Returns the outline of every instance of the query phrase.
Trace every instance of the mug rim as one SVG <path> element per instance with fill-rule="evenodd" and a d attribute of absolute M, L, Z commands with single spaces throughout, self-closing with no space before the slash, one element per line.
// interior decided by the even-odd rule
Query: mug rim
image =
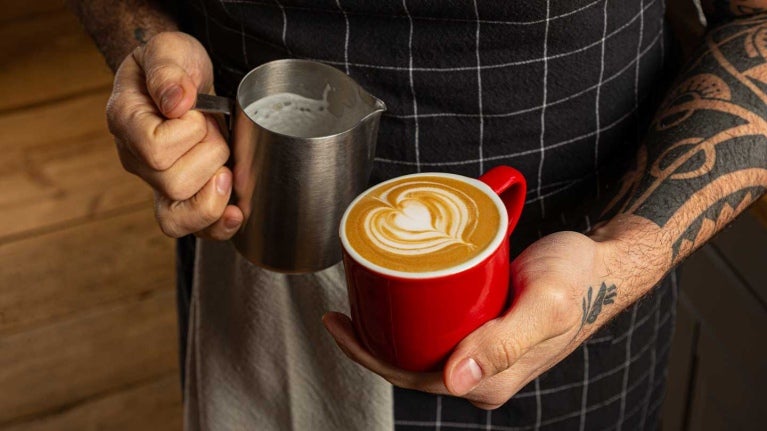
<path fill-rule="evenodd" d="M 507 210 L 499 195 L 485 183 L 477 179 L 461 175 L 443 172 L 422 172 L 399 176 L 379 183 L 368 188 L 357 196 L 347 207 L 340 222 L 339 233 L 343 249 L 358 263 L 368 269 L 387 276 L 410 280 L 438 278 L 457 274 L 477 266 L 495 253 L 507 238 L 507 233 L 509 221 Z M 488 245 L 479 253 L 465 262 L 443 269 L 431 271 L 413 272 L 394 270 L 374 263 L 360 255 L 351 245 L 346 237 L 345 227 L 351 208 L 371 190 L 399 180 L 424 176 L 436 176 L 454 179 L 474 186 L 490 197 L 499 213 L 500 217 L 499 230 Z"/>

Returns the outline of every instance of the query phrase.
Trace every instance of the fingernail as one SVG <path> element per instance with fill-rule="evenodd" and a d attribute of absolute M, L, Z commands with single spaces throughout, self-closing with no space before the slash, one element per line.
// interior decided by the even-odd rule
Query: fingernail
<path fill-rule="evenodd" d="M 232 230 L 238 227 L 240 223 L 240 221 L 236 219 L 230 218 L 226 218 L 224 221 L 224 225 L 226 229 L 231 230 Z"/>
<path fill-rule="evenodd" d="M 479 383 L 482 377 L 482 372 L 476 361 L 471 358 L 466 358 L 457 365 L 453 375 L 453 385 L 454 389 L 457 394 L 463 394 L 467 393 Z"/>
<path fill-rule="evenodd" d="M 227 172 L 223 172 L 217 176 L 216 181 L 216 189 L 219 194 L 224 195 L 228 194 L 231 187 L 231 175 Z"/>
<path fill-rule="evenodd" d="M 183 93 L 182 88 L 178 85 L 173 85 L 164 91 L 161 97 L 161 108 L 163 111 L 163 113 L 167 113 L 171 111 L 180 101 L 182 97 Z"/>

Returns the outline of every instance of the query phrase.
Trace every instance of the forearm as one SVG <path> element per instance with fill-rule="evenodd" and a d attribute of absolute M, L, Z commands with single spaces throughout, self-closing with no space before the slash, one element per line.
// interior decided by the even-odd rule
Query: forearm
<path fill-rule="evenodd" d="M 592 233 L 595 239 L 612 243 L 620 251 L 611 266 L 626 286 L 622 293 L 634 299 L 642 295 L 669 270 L 708 240 L 767 190 L 767 42 L 767 14 L 730 21 L 711 30 L 699 52 L 681 75 L 656 115 L 637 157 L 634 169 L 625 176 L 620 191 L 604 212 L 609 222 Z"/>
<path fill-rule="evenodd" d="M 144 43 L 156 34 L 165 31 L 174 31 L 178 29 L 177 21 L 172 15 L 166 1 L 135 0 L 67 0 L 68 5 L 77 16 L 104 56 L 109 66 L 114 72 L 125 57 L 137 46 Z"/>

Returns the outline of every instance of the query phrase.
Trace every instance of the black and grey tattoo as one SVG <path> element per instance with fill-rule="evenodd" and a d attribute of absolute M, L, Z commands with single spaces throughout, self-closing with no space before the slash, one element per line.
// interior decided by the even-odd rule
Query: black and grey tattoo
<path fill-rule="evenodd" d="M 759 1 L 751 0 L 709 0 L 707 6 L 714 9 L 714 10 L 709 11 L 717 16 L 724 17 L 735 17 L 759 13 L 765 11 L 764 7 L 760 7 Z"/>
<path fill-rule="evenodd" d="M 765 187 L 756 186 L 752 187 L 747 187 L 730 194 L 709 206 L 703 213 L 699 215 L 679 237 L 673 244 L 673 252 L 672 256 L 676 260 L 677 256 L 690 254 L 696 244 L 701 244 L 708 238 L 721 228 L 721 223 L 730 220 L 745 209 L 767 190 Z"/>
<path fill-rule="evenodd" d="M 679 262 L 765 192 L 765 180 L 767 176 L 767 14 L 740 19 L 719 27 L 707 35 L 704 48 L 681 76 L 679 82 L 660 107 L 637 158 L 634 168 L 624 179 L 619 192 L 603 213 L 614 212 L 638 215 L 677 236 L 671 240 L 673 262 Z"/>
<path fill-rule="evenodd" d="M 135 40 L 139 42 L 141 45 L 145 45 L 148 41 L 146 34 L 146 31 L 141 27 L 136 27 L 134 30 L 134 36 Z"/>
<path fill-rule="evenodd" d="M 605 305 L 613 304 L 617 294 L 615 285 L 613 284 L 609 286 L 603 281 L 597 292 L 595 297 L 593 297 L 593 287 L 589 286 L 586 294 L 582 300 L 582 310 L 583 312 L 581 324 L 581 329 L 587 324 L 593 324 L 597 319 Z"/>

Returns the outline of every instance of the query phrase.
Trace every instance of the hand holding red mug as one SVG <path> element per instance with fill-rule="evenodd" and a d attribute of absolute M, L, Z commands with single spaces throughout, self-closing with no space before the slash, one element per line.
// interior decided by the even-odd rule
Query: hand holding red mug
<path fill-rule="evenodd" d="M 368 347 L 371 341 L 360 339 L 360 330 L 348 316 L 334 312 L 327 313 L 323 319 L 326 328 L 347 356 L 397 386 L 431 393 L 464 397 L 478 407 L 489 409 L 497 408 L 507 401 L 525 385 L 563 359 L 610 317 L 623 307 L 609 307 L 616 296 L 609 286 L 602 286 L 603 280 L 611 275 L 609 264 L 614 258 L 613 246 L 606 242 L 599 242 L 575 232 L 560 232 L 543 238 L 530 246 L 512 262 L 510 267 L 513 302 L 510 308 L 497 317 L 486 322 L 461 339 L 451 351 L 439 371 L 410 371 L 394 364 L 389 353 L 375 354 Z M 594 295 L 584 296 L 584 286 L 591 286 Z M 600 315 L 603 305 L 609 311 Z"/>
<path fill-rule="evenodd" d="M 513 261 L 511 268 L 514 303 L 503 315 L 486 323 L 463 339 L 450 355 L 442 370 L 434 372 L 413 372 L 398 368 L 372 355 L 361 343 L 353 329 L 351 320 L 341 313 L 331 312 L 324 315 L 323 322 L 339 346 L 348 357 L 397 386 L 435 394 L 451 395 L 465 398 L 481 409 L 494 409 L 505 403 L 525 385 L 563 359 L 609 318 L 601 315 L 595 325 L 585 321 L 583 306 L 584 286 L 592 286 L 596 297 L 604 277 L 611 272 L 605 262 L 610 262 L 608 245 L 574 232 L 559 232 L 543 238 L 532 245 Z M 612 292 L 607 291 L 601 304 L 608 305 L 610 311 L 617 312 L 622 306 L 611 307 Z"/>

